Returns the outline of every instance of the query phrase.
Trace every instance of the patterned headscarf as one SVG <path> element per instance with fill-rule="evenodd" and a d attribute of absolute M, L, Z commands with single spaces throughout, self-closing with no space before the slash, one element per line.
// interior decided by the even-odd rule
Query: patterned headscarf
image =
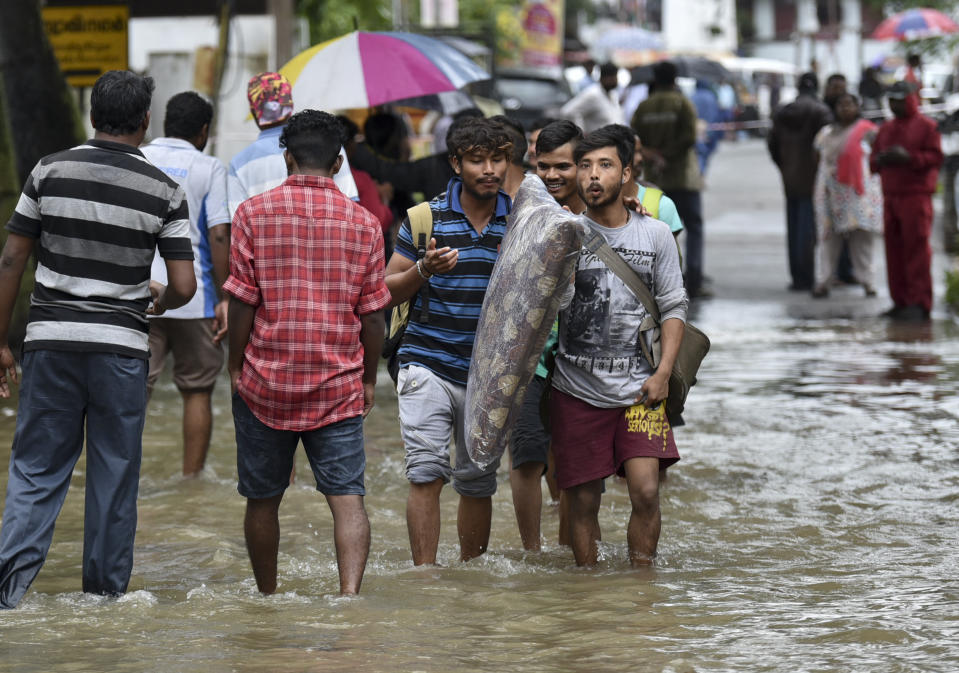
<path fill-rule="evenodd" d="M 281 74 L 274 72 L 265 72 L 255 76 L 249 81 L 247 94 L 252 114 L 260 126 L 286 121 L 293 114 L 292 88 L 288 80 Z"/>

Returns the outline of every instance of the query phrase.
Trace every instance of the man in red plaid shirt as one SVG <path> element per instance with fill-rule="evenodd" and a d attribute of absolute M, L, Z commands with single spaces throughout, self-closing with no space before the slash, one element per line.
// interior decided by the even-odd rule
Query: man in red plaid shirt
<path fill-rule="evenodd" d="M 316 480 L 332 511 L 341 594 L 358 593 L 371 543 L 369 521 L 363 504 L 365 459 L 361 422 L 373 406 L 377 366 L 384 334 L 383 310 L 391 298 L 384 282 L 383 238 L 376 218 L 338 191 L 332 179 L 340 167 L 341 127 L 333 115 L 308 109 L 291 117 L 280 140 L 290 177 L 280 186 L 241 203 L 233 220 L 230 271 L 224 290 L 231 295 L 229 311 L 229 372 L 231 377 L 240 494 L 246 497 L 245 538 L 259 591 L 273 594 L 277 586 L 278 511 L 293 466 L 295 449 L 301 438 Z"/>

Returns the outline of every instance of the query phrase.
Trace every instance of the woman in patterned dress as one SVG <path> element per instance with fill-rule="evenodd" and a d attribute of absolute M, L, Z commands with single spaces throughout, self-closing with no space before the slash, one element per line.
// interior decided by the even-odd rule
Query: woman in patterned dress
<path fill-rule="evenodd" d="M 867 296 L 875 296 L 872 265 L 874 238 L 882 231 L 883 217 L 882 193 L 879 176 L 870 174 L 869 157 L 877 129 L 876 125 L 860 117 L 860 106 L 856 96 L 846 93 L 836 101 L 836 121 L 821 130 L 814 141 L 814 146 L 820 158 L 814 194 L 814 206 L 817 228 L 817 255 L 813 296 L 819 298 L 828 296 L 830 283 L 835 274 L 838 260 L 844 241 L 848 243 L 855 278 L 864 288 Z"/>

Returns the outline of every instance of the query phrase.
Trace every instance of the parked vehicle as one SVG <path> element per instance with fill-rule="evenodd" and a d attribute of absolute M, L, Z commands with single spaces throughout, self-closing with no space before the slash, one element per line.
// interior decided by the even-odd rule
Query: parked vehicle
<path fill-rule="evenodd" d="M 769 120 L 776 107 L 793 101 L 797 94 L 796 84 L 798 79 L 799 69 L 791 63 L 774 59 L 747 57 L 727 57 L 719 60 L 741 83 L 740 98 L 743 109 L 742 113 L 744 117 L 754 120 Z"/>
<path fill-rule="evenodd" d="M 922 87 L 919 93 L 923 101 L 934 104 L 944 104 L 949 95 L 955 93 L 955 70 L 951 65 L 945 64 L 931 63 L 922 65 Z"/>
<path fill-rule="evenodd" d="M 495 76 L 491 83 L 490 97 L 496 100 L 502 105 L 505 115 L 520 122 L 527 130 L 534 121 L 542 117 L 557 116 L 561 107 L 571 98 L 571 91 L 564 77 L 553 78 L 524 71 L 505 71 L 501 70 L 496 72 Z"/>

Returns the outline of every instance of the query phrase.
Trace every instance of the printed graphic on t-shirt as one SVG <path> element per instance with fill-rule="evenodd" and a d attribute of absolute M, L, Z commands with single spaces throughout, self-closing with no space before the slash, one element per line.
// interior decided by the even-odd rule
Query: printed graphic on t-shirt
<path fill-rule="evenodd" d="M 587 371 L 602 370 L 612 372 L 624 372 L 642 366 L 642 356 L 639 344 L 639 328 L 647 312 L 641 303 L 618 277 L 594 254 L 583 251 L 576 273 L 574 296 L 567 314 L 566 333 L 566 358 L 576 366 Z M 635 270 L 646 283 L 650 282 L 656 254 L 646 251 L 619 249 L 615 251 Z"/>
<path fill-rule="evenodd" d="M 576 272 L 575 293 L 569 312 L 568 339 L 577 346 L 574 354 L 594 354 L 608 342 L 610 292 L 605 272 L 601 269 L 589 269 Z"/>

